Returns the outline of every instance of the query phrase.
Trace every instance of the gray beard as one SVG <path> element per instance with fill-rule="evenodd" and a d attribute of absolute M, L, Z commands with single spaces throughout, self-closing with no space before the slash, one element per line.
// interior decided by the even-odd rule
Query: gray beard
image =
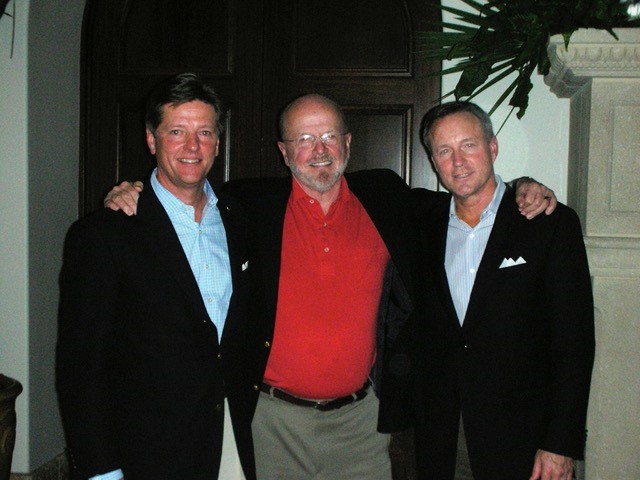
<path fill-rule="evenodd" d="M 320 193 L 324 193 L 330 190 L 341 178 L 348 164 L 348 158 L 343 160 L 343 162 L 340 168 L 332 172 L 323 172 L 318 176 L 314 176 L 301 172 L 297 166 L 291 162 L 289 166 L 293 176 L 297 179 L 299 183 L 311 189 Z M 335 163 L 335 158 L 331 156 L 325 156 L 314 159 L 319 161 L 323 158 L 332 159 Z"/>

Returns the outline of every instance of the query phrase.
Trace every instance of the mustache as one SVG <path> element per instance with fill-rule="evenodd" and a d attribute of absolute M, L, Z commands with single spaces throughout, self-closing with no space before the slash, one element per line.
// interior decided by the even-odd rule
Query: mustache
<path fill-rule="evenodd" d="M 336 158 L 332 155 L 326 152 L 325 153 L 314 155 L 309 161 L 309 163 L 322 162 L 328 161 L 335 162 Z"/>

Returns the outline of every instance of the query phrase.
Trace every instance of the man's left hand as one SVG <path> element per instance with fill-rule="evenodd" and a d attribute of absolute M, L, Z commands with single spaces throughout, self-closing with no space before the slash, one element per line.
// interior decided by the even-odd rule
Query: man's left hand
<path fill-rule="evenodd" d="M 572 480 L 573 476 L 573 462 L 572 458 L 567 457 L 542 450 L 538 450 L 535 457 L 533 471 L 529 480 Z"/>
<path fill-rule="evenodd" d="M 520 213 L 528 219 L 532 219 L 543 212 L 548 215 L 554 211 L 557 205 L 557 199 L 553 191 L 544 185 L 528 177 L 522 177 L 516 181 L 516 201 L 518 205 Z"/>

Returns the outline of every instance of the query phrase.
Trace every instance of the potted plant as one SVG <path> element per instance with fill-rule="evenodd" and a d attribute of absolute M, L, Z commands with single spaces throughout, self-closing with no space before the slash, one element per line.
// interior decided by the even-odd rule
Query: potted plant
<path fill-rule="evenodd" d="M 10 475 L 13 450 L 15 442 L 16 424 L 15 401 L 18 396 L 22 391 L 22 385 L 17 381 L 0 373 L 0 480 L 9 480 Z"/>
<path fill-rule="evenodd" d="M 483 3 L 472 0 L 460 0 L 471 9 L 463 10 L 441 5 L 440 10 L 456 15 L 455 22 L 440 22 L 436 24 L 438 31 L 422 32 L 418 37 L 418 53 L 440 61 L 461 59 L 454 66 L 437 72 L 440 76 L 461 71 L 460 78 L 454 90 L 445 94 L 443 98 L 453 94 L 456 99 L 470 99 L 511 74 L 517 75 L 491 109 L 490 114 L 510 96 L 509 105 L 518 109 L 517 117 L 521 118 L 525 114 L 528 104 L 528 96 L 532 87 L 531 76 L 536 70 L 544 76 L 549 72 L 550 62 L 546 52 L 550 35 L 562 34 L 567 47 L 574 31 L 583 28 L 604 29 L 617 39 L 613 27 L 640 26 L 640 0 L 493 0 Z"/>
<path fill-rule="evenodd" d="M 0 0 L 0 19 L 6 15 L 12 19 L 12 27 L 11 50 L 11 54 L 10 56 L 12 59 L 14 46 L 15 36 L 15 0 L 13 4 L 13 12 L 14 13 L 10 14 L 6 12 L 6 8 L 9 0 Z"/>

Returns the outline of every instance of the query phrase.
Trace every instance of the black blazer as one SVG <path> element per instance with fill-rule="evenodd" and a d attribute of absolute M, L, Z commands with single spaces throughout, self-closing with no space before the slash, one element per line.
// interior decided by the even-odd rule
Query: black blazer
<path fill-rule="evenodd" d="M 472 470 L 476 479 L 526 479 L 530 476 L 536 450 L 541 449 L 578 459 L 583 458 L 586 414 L 594 352 L 593 300 L 586 254 L 579 221 L 574 211 L 561 204 L 551 216 L 541 215 L 529 221 L 518 212 L 513 191 L 507 188 L 477 273 L 463 327 L 459 323 L 451 298 L 444 265 L 450 196 L 420 191 L 414 192 L 419 207 L 417 220 L 423 244 L 425 277 L 424 294 L 426 315 L 419 325 L 418 341 L 419 360 L 416 439 L 420 478 L 444 480 L 453 478 L 458 422 L 462 412 Z M 527 263 L 500 269 L 504 259 L 521 257 Z"/>
<path fill-rule="evenodd" d="M 411 410 L 405 407 L 410 400 L 409 391 L 413 365 L 408 353 L 408 337 L 410 332 L 404 327 L 414 311 L 412 297 L 417 242 L 407 206 L 409 188 L 402 179 L 390 170 L 366 170 L 345 175 L 350 189 L 364 206 L 386 245 L 391 257 L 391 264 L 386 272 L 378 319 L 377 362 L 372 373 L 377 394 L 381 400 L 378 427 L 383 432 L 399 431 L 407 427 L 411 420 Z M 259 289 L 252 302 L 257 323 L 253 329 L 255 346 L 251 349 L 257 353 L 256 363 L 259 367 L 253 381 L 256 386 L 255 403 L 258 398 L 257 386 L 262 380 L 273 338 L 278 292 L 284 217 L 292 186 L 292 178 L 262 179 L 233 181 L 224 186 L 235 195 L 252 202 L 254 244 L 259 263 Z"/>
<path fill-rule="evenodd" d="M 252 267 L 247 246 L 247 216 L 240 201 L 221 195 L 218 204 L 227 234 L 233 286 L 233 293 L 220 346 L 215 327 L 208 316 L 196 282 L 173 226 L 153 190 L 148 187 L 140 196 L 137 215 L 132 217 L 105 209 L 75 223 L 67 235 L 60 281 L 59 325 L 57 355 L 57 389 L 72 469 L 83 478 L 122 467 L 126 479 L 216 479 L 221 455 L 224 397 L 228 397 L 236 440 L 247 479 L 255 478 L 250 426 L 252 413 L 250 372 L 246 349 L 248 291 Z"/>

